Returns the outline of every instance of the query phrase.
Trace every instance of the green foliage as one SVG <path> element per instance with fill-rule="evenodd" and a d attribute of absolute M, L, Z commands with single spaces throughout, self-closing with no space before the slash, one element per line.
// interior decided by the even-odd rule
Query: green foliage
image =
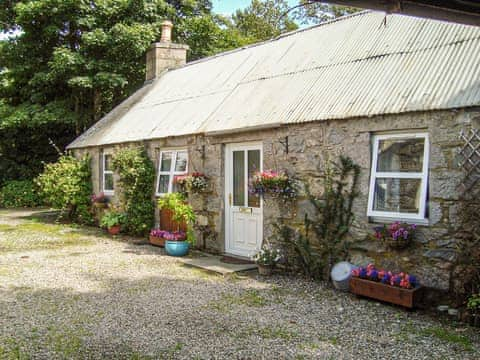
<path fill-rule="evenodd" d="M 37 183 L 40 188 L 44 198 L 47 203 L 54 207 L 62 210 L 62 215 L 66 215 L 69 220 L 81 223 L 91 223 L 93 220 L 90 211 L 90 198 L 92 193 L 91 180 L 90 158 L 86 157 L 79 159 L 69 155 L 62 155 L 56 163 L 47 164 L 44 171 L 37 179 Z"/>
<path fill-rule="evenodd" d="M 161 197 L 158 201 L 159 209 L 170 209 L 173 213 L 172 219 L 177 223 L 181 223 L 183 222 L 187 224 L 187 241 L 194 245 L 195 243 L 195 238 L 193 232 L 193 225 L 195 221 L 196 217 L 192 207 L 187 203 L 184 195 L 180 193 L 169 193 Z"/>
<path fill-rule="evenodd" d="M 304 0 L 300 0 L 299 4 L 304 5 L 298 7 L 292 13 L 292 17 L 298 21 L 305 24 L 308 23 L 319 23 L 360 11 L 363 9 L 359 8 L 327 4 L 320 1 Z"/>
<path fill-rule="evenodd" d="M 114 211 L 108 211 L 102 217 L 100 222 L 100 226 L 107 228 L 110 228 L 118 225 L 122 225 L 126 223 L 127 218 L 125 214 L 120 212 Z"/>
<path fill-rule="evenodd" d="M 324 173 L 323 188 L 323 193 L 319 195 L 312 194 L 306 185 L 306 192 L 314 211 L 314 215 L 311 219 L 306 213 L 303 231 L 295 231 L 283 225 L 277 226 L 281 238 L 290 250 L 297 254 L 297 261 L 301 268 L 308 276 L 326 279 L 333 264 L 347 256 L 348 245 L 345 239 L 354 218 L 352 210 L 353 203 L 358 195 L 357 189 L 360 172 L 360 167 L 349 158 L 341 156 L 339 164 L 327 162 Z"/>
<path fill-rule="evenodd" d="M 23 180 L 21 181 L 10 181 L 6 182 L 4 186 L 0 190 L 0 207 L 12 208 L 21 207 L 34 207 L 42 205 L 42 200 L 37 188 L 33 181 L 29 180 Z"/>
<path fill-rule="evenodd" d="M 299 27 L 290 17 L 286 16 L 287 10 L 290 8 L 286 0 L 270 0 L 264 1 L 256 0 L 252 0 L 251 4 L 243 10 L 237 10 L 233 16 L 233 23 L 235 27 L 239 31 L 241 35 L 247 38 L 252 42 L 269 39 L 277 36 L 284 32 L 294 30 Z"/>
<path fill-rule="evenodd" d="M 145 149 L 139 147 L 121 149 L 113 155 L 112 164 L 114 169 L 120 178 L 120 182 L 122 201 L 126 216 L 125 229 L 127 233 L 140 236 L 146 236 L 154 224 L 154 203 L 152 199 L 153 194 L 155 173 L 153 164 L 146 153 Z"/>
<path fill-rule="evenodd" d="M 478 294 L 472 294 L 469 298 L 467 304 L 468 309 L 469 309 L 474 312 L 476 312 L 480 311 L 480 293 Z"/>

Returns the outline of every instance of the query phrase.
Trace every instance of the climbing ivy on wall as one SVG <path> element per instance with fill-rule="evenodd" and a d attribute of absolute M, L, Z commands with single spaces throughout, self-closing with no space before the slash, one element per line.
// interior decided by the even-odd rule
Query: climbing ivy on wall
<path fill-rule="evenodd" d="M 140 147 L 122 149 L 115 153 L 112 160 L 113 168 L 120 178 L 121 198 L 121 203 L 126 213 L 127 217 L 125 227 L 127 233 L 138 236 L 145 236 L 153 226 L 154 222 L 154 214 L 153 189 L 155 174 L 154 167 L 144 148 Z"/>

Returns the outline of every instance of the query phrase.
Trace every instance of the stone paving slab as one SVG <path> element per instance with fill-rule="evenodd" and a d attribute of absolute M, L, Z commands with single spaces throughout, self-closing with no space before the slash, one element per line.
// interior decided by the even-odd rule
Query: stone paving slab
<path fill-rule="evenodd" d="M 226 263 L 221 261 L 222 256 L 201 256 L 203 257 L 187 258 L 179 258 L 179 260 L 188 266 L 196 267 L 201 269 L 217 273 L 225 276 L 236 272 L 240 272 L 257 269 L 257 264 L 236 264 Z"/>

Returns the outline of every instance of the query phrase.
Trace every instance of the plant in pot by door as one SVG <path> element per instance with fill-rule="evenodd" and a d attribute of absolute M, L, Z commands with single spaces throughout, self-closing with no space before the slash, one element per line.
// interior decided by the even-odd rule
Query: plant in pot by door
<path fill-rule="evenodd" d="M 396 221 L 387 227 L 386 225 L 380 226 L 374 228 L 376 238 L 382 241 L 391 248 L 396 249 L 404 249 L 409 245 L 413 238 L 416 228 L 416 224 L 411 224 L 403 223 Z"/>
<path fill-rule="evenodd" d="M 113 235 L 117 235 L 120 231 L 121 230 L 121 226 L 125 223 L 125 214 L 114 210 L 108 212 L 103 216 L 101 220 L 100 225 L 108 230 L 109 234 Z"/>
<path fill-rule="evenodd" d="M 263 246 L 262 246 L 261 250 L 256 254 L 252 258 L 258 266 L 259 274 L 265 276 L 271 275 L 275 266 L 281 258 L 281 255 L 279 250 L 275 248 L 268 244 Z"/>
<path fill-rule="evenodd" d="M 168 255 L 175 256 L 184 256 L 188 253 L 190 246 L 195 245 L 195 238 L 193 232 L 193 226 L 195 219 L 195 215 L 192 207 L 186 203 L 185 198 L 181 193 L 171 193 L 165 195 L 159 199 L 158 203 L 160 210 L 164 210 L 164 209 L 172 211 L 172 218 L 177 227 L 174 231 L 164 231 L 163 236 L 165 239 L 165 250 Z M 186 224 L 187 231 L 185 232 L 180 229 L 181 224 Z"/>

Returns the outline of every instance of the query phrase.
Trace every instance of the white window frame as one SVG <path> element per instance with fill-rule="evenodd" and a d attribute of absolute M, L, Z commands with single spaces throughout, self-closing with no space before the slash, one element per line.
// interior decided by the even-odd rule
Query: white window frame
<path fill-rule="evenodd" d="M 429 140 L 428 133 L 400 133 L 396 134 L 373 135 L 373 149 L 371 171 L 368 204 L 367 216 L 377 218 L 405 220 L 426 220 L 426 209 L 427 201 L 428 179 L 429 153 Z M 373 210 L 375 191 L 376 178 L 420 179 L 421 179 L 421 189 L 419 210 L 418 213 L 409 213 L 395 212 Z M 377 172 L 379 143 L 381 140 L 396 139 L 413 139 L 424 138 L 424 144 L 423 165 L 422 172 Z"/>
<path fill-rule="evenodd" d="M 168 193 L 172 193 L 174 177 L 178 175 L 184 175 L 188 173 L 189 155 L 187 149 L 165 149 L 160 152 L 157 175 L 156 192 L 156 196 L 162 196 L 167 193 L 159 193 L 159 184 L 161 175 L 169 175 Z M 178 153 L 186 153 L 187 157 L 187 161 L 185 171 L 175 171 L 175 167 Z M 169 171 L 161 171 L 161 166 L 164 153 L 172 153 L 172 159 L 170 169 Z"/>
<path fill-rule="evenodd" d="M 106 170 L 105 163 L 106 165 L 106 156 L 112 156 L 112 154 L 108 153 L 103 153 L 102 156 L 102 190 L 105 195 L 110 196 L 114 195 L 114 191 L 115 185 L 113 182 L 113 189 L 105 189 L 105 175 L 110 174 L 112 175 L 112 178 L 114 178 L 114 174 L 113 170 Z"/>

